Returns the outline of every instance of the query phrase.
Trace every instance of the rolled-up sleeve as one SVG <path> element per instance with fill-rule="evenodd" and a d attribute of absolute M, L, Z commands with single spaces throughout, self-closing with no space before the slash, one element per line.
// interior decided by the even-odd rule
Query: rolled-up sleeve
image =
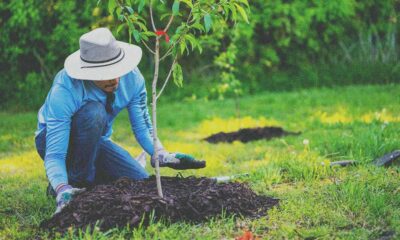
<path fill-rule="evenodd" d="M 152 138 L 153 129 L 152 126 L 147 105 L 147 94 L 145 86 L 145 82 L 143 77 L 137 68 L 132 75 L 137 79 L 134 79 L 136 85 L 135 92 L 132 98 L 127 107 L 132 130 L 138 142 L 141 146 L 148 154 L 153 155 L 154 150 Z"/>
<path fill-rule="evenodd" d="M 71 119 L 76 109 L 75 103 L 69 90 L 61 85 L 55 85 L 47 99 L 48 103 L 47 109 L 46 130 L 46 144 L 45 167 L 47 176 L 54 190 L 60 183 L 68 183 L 68 177 L 66 167 L 66 159 L 70 134 L 71 124 Z"/>

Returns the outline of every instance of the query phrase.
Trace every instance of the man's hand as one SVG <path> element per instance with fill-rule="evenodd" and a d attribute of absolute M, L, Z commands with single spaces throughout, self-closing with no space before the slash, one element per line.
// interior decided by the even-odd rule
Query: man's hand
<path fill-rule="evenodd" d="M 73 188 L 73 187 L 69 185 L 65 185 L 58 191 L 56 199 L 57 205 L 57 206 L 56 210 L 54 214 L 60 213 L 62 209 L 71 201 L 74 196 L 75 195 L 84 191 L 86 190 L 83 188 L 81 189 L 77 188 Z"/>
<path fill-rule="evenodd" d="M 155 167 L 155 157 L 157 156 L 159 160 L 159 166 L 162 167 L 168 167 L 179 170 L 204 168 L 206 166 L 206 162 L 197 160 L 193 157 L 190 155 L 179 153 L 170 153 L 166 151 L 163 149 L 161 149 L 154 154 L 151 159 L 151 163 L 152 167 Z"/>

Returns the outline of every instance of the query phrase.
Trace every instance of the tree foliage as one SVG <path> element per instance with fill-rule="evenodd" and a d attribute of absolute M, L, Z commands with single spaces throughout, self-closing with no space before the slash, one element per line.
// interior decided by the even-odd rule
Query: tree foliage
<path fill-rule="evenodd" d="M 400 79 L 400 69 L 398 65 L 399 47 L 399 20 L 400 4 L 398 0 L 337 0 L 333 1 L 303 0 L 255 0 L 251 2 L 247 18 L 242 17 L 242 11 L 235 6 L 224 10 L 244 21 L 237 22 L 235 29 L 230 28 L 234 23 L 226 24 L 204 13 L 197 25 L 191 27 L 197 27 L 208 34 L 200 36 L 196 33 L 201 30 L 195 30 L 179 40 L 177 53 L 182 57 L 180 62 L 185 78 L 185 87 L 179 91 L 169 88 L 165 90 L 165 94 L 181 99 L 185 96 L 218 97 L 221 91 L 235 79 L 239 81 L 244 92 L 255 91 L 259 89 L 279 90 L 290 89 L 294 86 L 315 86 L 316 80 L 322 85 L 330 85 L 350 83 L 372 83 L 391 82 Z M 126 8 L 120 10 L 105 0 L 96 7 L 97 1 L 26 0 L 0 1 L 0 100 L 2 108 L 12 105 L 18 105 L 26 109 L 37 108 L 42 102 L 56 72 L 63 67 L 63 62 L 68 55 L 79 48 L 78 41 L 81 34 L 93 28 L 104 26 L 113 30 L 120 40 L 138 43 L 154 36 L 154 31 L 149 30 L 148 26 L 139 25 L 144 22 L 140 19 L 131 22 L 132 26 L 120 25 L 125 19 L 118 19 L 118 13 L 123 13 L 134 20 L 138 13 L 144 19 L 149 17 L 148 11 L 143 11 L 148 1 L 140 0 L 132 0 Z M 166 1 L 156 5 L 153 12 L 161 18 L 154 21 L 157 26 L 167 21 L 172 12 L 178 18 L 189 10 L 191 1 Z M 153 73 L 151 56 L 146 54 L 141 64 L 141 69 L 147 79 Z M 176 30 L 179 26 L 174 25 L 168 33 L 171 43 L 177 40 Z M 171 46 L 166 41 L 166 36 L 162 35 L 162 47 Z M 188 51 L 193 50 L 201 54 L 186 56 Z M 373 63 L 363 63 L 363 59 L 375 59 Z M 318 70 L 317 62 L 327 62 Z M 235 95 L 234 91 L 229 90 L 223 95 Z M 167 8 L 171 10 L 167 15 L 160 14 Z M 181 26 L 181 33 L 187 31 L 187 26 Z M 109 14 L 111 7 L 115 12 Z"/>
<path fill-rule="evenodd" d="M 20 103 L 27 108 L 37 107 L 41 100 L 43 100 L 54 75 L 63 65 L 64 60 L 67 56 L 78 48 L 78 40 L 81 34 L 88 30 L 92 21 L 92 10 L 96 3 L 90 2 L 81 4 L 75 1 L 31 0 L 0 1 L 0 52 L 0 92 L 1 90 L 0 101 L 2 106 L 12 103 Z"/>

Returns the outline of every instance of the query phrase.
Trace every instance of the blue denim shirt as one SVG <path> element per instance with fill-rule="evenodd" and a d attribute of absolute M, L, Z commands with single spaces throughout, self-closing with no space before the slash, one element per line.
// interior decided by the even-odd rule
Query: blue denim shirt
<path fill-rule="evenodd" d="M 68 178 L 66 168 L 66 159 L 69 141 L 72 117 L 87 101 L 97 101 L 106 104 L 106 94 L 91 81 L 74 79 L 67 75 L 66 71 L 63 68 L 56 76 L 44 104 L 40 109 L 38 113 L 38 127 L 36 132 L 36 136 L 46 127 L 46 153 L 44 161 L 47 176 L 52 186 L 57 186 L 62 183 L 68 183 Z M 115 93 L 115 100 L 112 113 L 108 113 L 106 130 L 103 138 L 110 138 L 112 131 L 112 125 L 117 114 L 122 110 L 126 108 L 128 112 L 132 130 L 138 142 L 147 153 L 153 155 L 152 128 L 147 106 L 147 96 L 144 79 L 138 68 L 137 68 L 120 78 L 119 85 Z"/>

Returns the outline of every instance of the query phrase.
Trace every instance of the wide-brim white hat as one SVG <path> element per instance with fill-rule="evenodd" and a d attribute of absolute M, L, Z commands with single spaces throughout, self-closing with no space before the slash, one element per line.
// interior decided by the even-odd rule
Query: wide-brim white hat
<path fill-rule="evenodd" d="M 140 62 L 142 55 L 142 51 L 140 47 L 135 45 L 119 41 L 116 40 L 109 29 L 105 28 L 99 28 L 82 35 L 79 41 L 80 49 L 67 57 L 64 64 L 64 68 L 69 76 L 76 79 L 97 81 L 114 79 L 122 76 L 133 70 Z"/>

